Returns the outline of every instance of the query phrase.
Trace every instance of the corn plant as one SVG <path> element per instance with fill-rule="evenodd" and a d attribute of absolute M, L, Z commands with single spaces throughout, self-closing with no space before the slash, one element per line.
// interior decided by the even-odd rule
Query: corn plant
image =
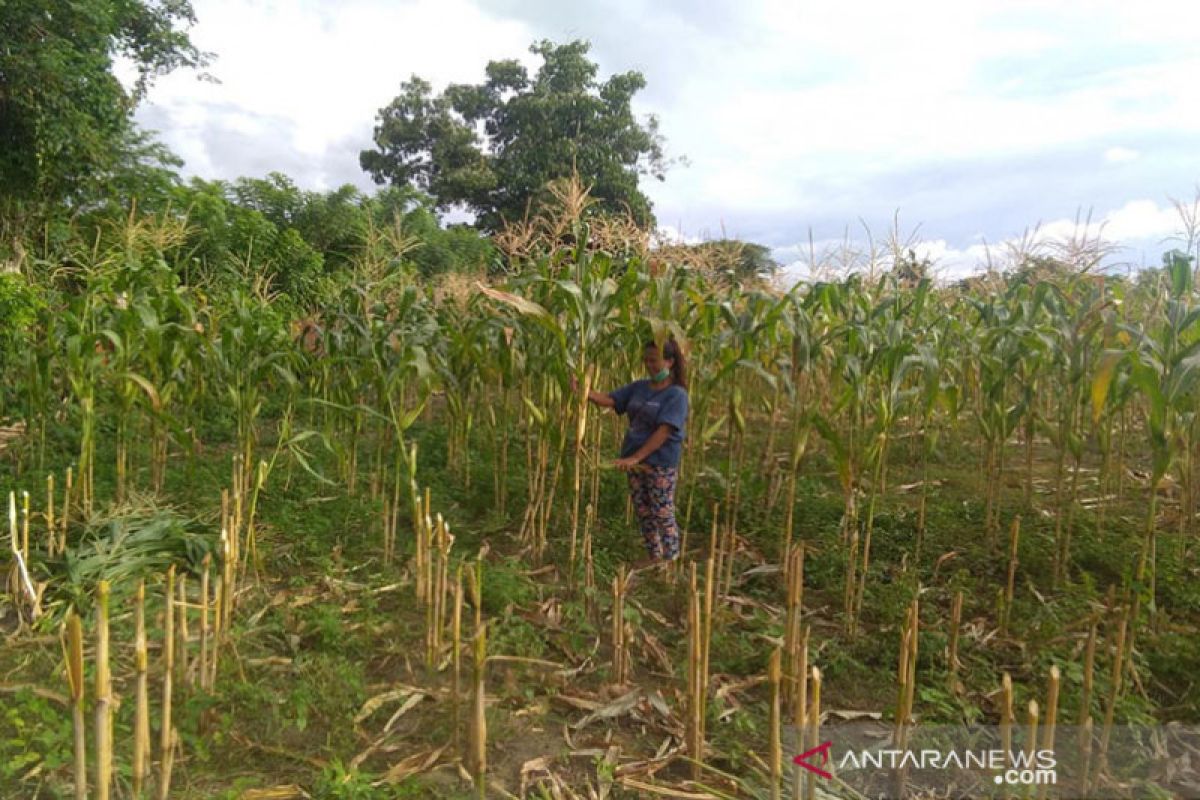
<path fill-rule="evenodd" d="M 1141 600 L 1146 597 L 1152 614 L 1156 615 L 1157 607 L 1155 598 L 1156 506 L 1158 484 L 1182 455 L 1189 459 L 1193 441 L 1192 426 L 1197 388 L 1200 383 L 1200 310 L 1194 298 L 1190 259 L 1172 253 L 1166 260 L 1167 298 L 1161 323 L 1148 331 L 1129 330 L 1134 340 L 1131 356 L 1131 380 L 1146 403 L 1146 424 L 1151 453 L 1151 469 L 1144 537 L 1134 574 L 1134 595 L 1132 617 L 1136 622 Z"/>
<path fill-rule="evenodd" d="M 921 368 L 926 362 L 914 353 L 914 345 L 905 334 L 902 320 L 907 318 L 920 319 L 930 284 L 923 280 L 910 299 L 889 295 L 871 313 L 872 324 L 878 326 L 866 367 L 874 386 L 872 391 L 870 438 L 865 451 L 866 461 L 873 469 L 864 523 L 863 558 L 850 617 L 851 633 L 855 632 L 865 595 L 877 503 L 886 490 L 888 455 L 893 429 L 900 414 L 904 412 L 918 390 L 910 384 L 909 374 Z"/>
<path fill-rule="evenodd" d="M 1069 296 L 1057 287 L 1051 287 L 1046 299 L 1051 310 L 1056 360 L 1062 373 L 1056 383 L 1065 389 L 1059 396 L 1054 439 L 1058 453 L 1055 481 L 1056 504 L 1054 577 L 1056 582 L 1064 579 L 1069 565 L 1071 531 L 1078 494 L 1078 479 L 1084 444 L 1082 428 L 1085 392 L 1096 351 L 1096 338 L 1103 324 L 1102 312 L 1106 304 L 1103 294 L 1093 283 L 1079 283 L 1067 287 L 1075 291 Z M 1073 463 L 1069 488 L 1064 487 L 1066 458 L 1069 452 Z"/>
<path fill-rule="evenodd" d="M 243 498 L 250 493 L 258 460 L 255 456 L 259 433 L 258 424 L 267 395 L 276 386 L 295 386 L 297 382 L 290 363 L 290 350 L 284 342 L 282 321 L 270 305 L 240 289 L 231 292 L 229 307 L 225 315 L 216 321 L 216 331 L 207 344 L 206 362 L 213 374 L 216 389 L 228 402 L 234 418 L 240 467 L 235 479 L 237 491 Z"/>
<path fill-rule="evenodd" d="M 1014 376 L 1019 374 L 1019 363 L 1038 348 L 1040 340 L 1033 315 L 1042 302 L 1037 296 L 1030 302 L 1022 302 L 1021 287 L 1017 284 L 1006 296 L 971 300 L 979 316 L 973 353 L 965 356 L 964 375 L 974 400 L 972 410 L 983 442 L 985 489 L 985 521 L 989 550 L 994 549 L 998 529 L 1006 445 L 1012 434 L 1026 414 L 1026 397 L 1013 398 Z"/>

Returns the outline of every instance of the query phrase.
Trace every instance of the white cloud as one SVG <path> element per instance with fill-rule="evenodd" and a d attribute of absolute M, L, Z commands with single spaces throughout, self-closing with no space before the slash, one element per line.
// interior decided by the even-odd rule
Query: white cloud
<path fill-rule="evenodd" d="M 720 231 L 726 219 L 761 232 L 770 221 L 779 227 L 759 240 L 779 242 L 797 236 L 797 225 L 836 207 L 877 219 L 896 207 L 927 219 L 937 190 L 968 169 L 1001 171 L 1015 159 L 1072 150 L 1125 166 L 1111 198 L 1146 197 L 1181 187 L 1163 185 L 1163 154 L 1154 148 L 1154 136 L 1195 137 L 1200 131 L 1200 58 L 1191 39 L 1200 24 L 1200 5 L 1154 0 L 1134 5 L 1116 0 L 977 0 L 800 4 L 790 0 L 750 0 L 719 13 L 722 24 L 696 25 L 673 5 L 624 0 L 614 5 L 574 5 L 547 29 L 533 13 L 518 19 L 481 9 L 481 0 L 345 0 L 193 0 L 199 22 L 192 35 L 198 47 L 218 54 L 211 71 L 222 83 L 201 83 L 188 73 L 171 74 L 157 82 L 139 116 L 153 122 L 193 174 L 224 178 L 281 168 L 307 188 L 325 188 L 346 181 L 370 185 L 358 165 L 358 150 L 369 145 L 375 114 L 414 72 L 435 84 L 479 81 L 488 59 L 519 57 L 530 64 L 529 43 L 544 36 L 593 38 L 620 27 L 621 48 L 592 51 L 605 73 L 637 68 L 645 73 L 657 103 L 637 110 L 657 112 L 670 154 L 687 154 L 692 166 L 673 170 L 665 183 L 645 182 L 660 220 L 693 232 Z M 976 229 L 1002 241 L 996 218 L 1011 219 L 1017 192 L 1040 191 L 1035 177 L 1003 197 L 984 196 L 990 187 L 964 184 L 960 228 L 928 243 L 947 264 L 960 265 L 977 256 L 970 244 L 952 245 L 955 235 Z M 1164 210 L 1154 204 L 1114 210 L 1105 233 L 1160 230 Z M 1079 198 L 1069 172 L 1043 191 L 1051 215 L 1100 198 Z M 897 174 L 925 176 L 922 187 L 895 180 Z M 1172 167 L 1189 184 L 1188 165 Z M 872 190 L 889 177 L 888 192 Z"/>
<path fill-rule="evenodd" d="M 159 80 L 148 95 L 155 117 L 167 118 L 161 134 L 168 144 L 188 157 L 188 170 L 210 177 L 236 177 L 236 166 L 222 162 L 223 152 L 193 164 L 196 131 L 204 125 L 246 134 L 265 157 L 277 153 L 316 159 L 352 140 L 368 143 L 377 110 L 396 96 L 401 82 L 416 73 L 439 87 L 451 82 L 479 81 L 486 60 L 526 55 L 533 34 L 521 23 L 489 17 L 466 0 L 419 0 L 402 4 L 365 0 L 326 5 L 312 2 L 200 0 L 194 3 L 199 22 L 192 32 L 196 45 L 218 55 L 209 70 L 220 83 L 199 82 L 194 74 L 178 72 Z M 342 171 L 331 183 L 360 177 L 357 148 L 341 154 Z M 280 126 L 263 125 L 264 118 L 283 121 L 284 139 L 279 141 Z M 300 175 L 302 185 L 332 176 Z"/>
<path fill-rule="evenodd" d="M 942 279 L 951 280 L 965 277 L 985 269 L 990 263 L 994 263 L 996 257 L 992 248 L 983 243 L 972 244 L 963 248 L 954 247 L 942 239 L 920 243 L 915 249 L 919 258 L 929 260 L 937 277 Z"/>
<path fill-rule="evenodd" d="M 1141 155 L 1138 151 L 1125 147 L 1115 146 L 1107 149 L 1104 154 L 1104 160 L 1108 163 L 1127 163 L 1135 160 Z"/>
<path fill-rule="evenodd" d="M 773 255 L 784 263 L 777 280 L 782 286 L 789 286 L 800 280 L 835 279 L 854 271 L 866 272 L 870 270 L 872 260 L 869 243 L 865 240 L 843 239 L 800 244 L 776 249 Z M 918 259 L 929 259 L 933 276 L 940 280 L 954 280 L 979 272 L 997 257 L 988 245 L 979 243 L 960 248 L 953 246 L 944 239 L 914 242 L 912 248 Z M 877 245 L 874 261 L 876 271 L 885 271 L 891 268 L 891 255 Z"/>
<path fill-rule="evenodd" d="M 690 156 L 693 168 L 650 190 L 661 206 L 694 206 L 704 199 L 710 208 L 751 193 L 751 207 L 809 211 L 824 199 L 803 196 L 802 186 L 840 181 L 860 184 L 875 176 L 919 168 L 944 169 L 948 162 L 1025 156 L 1117 137 L 1129 141 L 1156 133 L 1200 134 L 1200 58 L 1186 48 L 1191 29 L 1171 21 L 1180 4 L 1154 0 L 1157 11 L 1110 2 L 1060 4 L 923 0 L 912 3 L 795 3 L 790 0 L 771 0 L 748 6 L 757 16 L 761 36 L 753 49 L 728 58 L 719 51 L 696 64 L 692 85 L 678 92 L 675 106 L 663 113 L 664 131 L 671 145 Z M 1025 78 L 1023 69 L 1058 58 L 1062 52 L 1076 54 L 1068 66 L 1042 68 L 1037 78 Z M 1173 187 L 1146 184 L 1141 191 L 1164 191 Z M 1200 17 L 1192 8 L 1182 12 L 1189 22 Z M 887 205 L 905 205 L 900 197 L 883 199 Z"/>
<path fill-rule="evenodd" d="M 675 226 L 669 226 L 659 225 L 655 232 L 656 238 L 661 242 L 665 244 L 676 245 L 692 245 L 699 244 L 705 240 L 700 235 L 686 233 L 683 228 Z"/>
<path fill-rule="evenodd" d="M 1105 263 L 1112 264 L 1120 260 L 1124 251 L 1140 251 L 1149 245 L 1161 244 L 1177 234 L 1182 224 L 1180 212 L 1173 204 L 1140 199 L 1130 201 L 1096 218 L 1058 219 L 1039 225 L 1020 235 L 1011 235 L 991 243 L 982 241 L 961 245 L 952 244 L 943 238 L 915 241 L 911 247 L 919 258 L 929 260 L 937 279 L 956 280 L 985 270 L 990 266 L 999 269 L 1009 268 L 1017 252 L 1055 254 L 1071 241 L 1111 245 L 1112 253 Z M 780 277 L 781 284 L 789 285 L 798 280 L 843 275 L 852 270 L 866 270 L 870 265 L 869 243 L 861 239 L 828 240 L 801 243 L 774 249 L 774 256 L 785 264 Z M 887 252 L 877 253 L 877 266 L 882 269 L 889 266 Z"/>
<path fill-rule="evenodd" d="M 1108 241 L 1120 244 L 1131 240 L 1163 240 L 1180 229 L 1180 217 L 1178 211 L 1169 204 L 1160 205 L 1153 200 L 1140 199 L 1130 201 L 1098 218 L 1076 220 L 1060 219 L 1041 225 L 1038 231 L 1042 238 L 1052 241 L 1060 241 L 1073 237 L 1103 238 Z"/>

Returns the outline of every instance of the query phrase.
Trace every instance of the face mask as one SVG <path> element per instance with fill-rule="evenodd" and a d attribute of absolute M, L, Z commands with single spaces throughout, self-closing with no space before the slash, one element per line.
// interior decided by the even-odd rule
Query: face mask
<path fill-rule="evenodd" d="M 669 368 L 663 368 L 660 372 L 650 377 L 655 382 L 660 382 L 664 380 L 669 376 L 670 372 Z"/>

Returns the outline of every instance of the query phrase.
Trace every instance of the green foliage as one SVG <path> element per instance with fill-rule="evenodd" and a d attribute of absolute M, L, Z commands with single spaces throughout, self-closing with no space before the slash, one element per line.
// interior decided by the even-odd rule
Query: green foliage
<path fill-rule="evenodd" d="M 369 198 L 349 184 L 325 193 L 301 190 L 282 173 L 272 173 L 265 179 L 242 178 L 232 183 L 194 179 L 188 185 L 173 188 L 173 204 L 186 212 L 190 228 L 178 267 L 189 282 L 204 282 L 225 291 L 260 280 L 268 291 L 281 292 L 295 307 L 295 314 L 329 300 L 367 252 L 370 232 L 398 226 L 403 235 L 414 238 L 414 248 L 404 256 L 425 277 L 456 271 L 479 272 L 492 261 L 494 248 L 489 241 L 467 225 L 442 228 L 429 198 L 406 188 L 385 188 Z M 342 280 L 328 280 L 341 274 Z"/>
<path fill-rule="evenodd" d="M 15 373 L 21 358 L 33 344 L 36 324 L 40 311 L 46 306 L 38 288 L 30 283 L 21 274 L 0 272 L 0 421 L 9 403 L 13 401 L 17 385 Z"/>
<path fill-rule="evenodd" d="M 766 650 L 761 638 L 739 626 L 721 625 L 714 625 L 710 646 L 711 671 L 735 674 L 750 674 L 760 669 Z"/>
<path fill-rule="evenodd" d="M 107 519 L 98 519 L 88 525 L 78 544 L 69 547 L 62 557 L 41 564 L 46 571 L 52 596 L 60 596 L 81 608 L 88 607 L 87 597 L 99 580 L 107 580 L 122 591 L 130 591 L 139 578 L 150 578 L 163 574 L 169 565 L 176 564 L 181 568 L 199 574 L 204 556 L 216 550 L 214 536 L 197 522 L 169 509 L 136 511 Z"/>
<path fill-rule="evenodd" d="M 264 179 L 239 178 L 227 191 L 229 201 L 242 208 L 259 212 L 280 232 L 291 231 L 312 249 L 324 257 L 324 267 L 329 270 L 347 267 L 352 257 L 360 248 L 367 226 L 369 211 L 366 207 L 366 199 L 354 186 L 347 184 L 326 193 L 300 190 L 287 176 L 273 171 Z"/>
<path fill-rule="evenodd" d="M 428 277 L 454 272 L 484 272 L 495 258 L 495 249 L 490 240 L 469 226 L 460 224 L 440 228 L 436 215 L 430 210 L 422 207 L 411 212 L 403 220 L 404 229 L 421 240 L 421 245 L 412 252 L 411 259 L 423 276 Z"/>
<path fill-rule="evenodd" d="M 386 786 L 374 788 L 370 777 L 353 769 L 347 769 L 340 760 L 335 759 L 319 775 L 313 787 L 313 800 L 381 800 L 403 795 L 396 795 Z"/>
<path fill-rule="evenodd" d="M 544 657 L 546 650 L 545 632 L 524 618 L 510 614 L 492 628 L 488 636 L 488 648 L 491 653 L 530 658 Z"/>
<path fill-rule="evenodd" d="M 190 226 L 188 240 L 182 249 L 188 256 L 179 266 L 186 280 L 194 282 L 207 281 L 226 290 L 252 285 L 255 280 L 265 280 L 264 292 L 284 292 L 290 300 L 302 306 L 311 302 L 324 267 L 323 255 L 305 240 L 299 230 L 278 224 L 267 214 L 278 214 L 278 208 L 268 207 L 265 212 L 256 207 L 235 202 L 237 191 L 224 182 L 195 179 L 187 186 L 175 190 L 176 205 L 186 210 Z"/>
<path fill-rule="evenodd" d="M 649 225 L 653 219 L 649 200 L 638 188 L 638 175 L 650 173 L 661 180 L 664 168 L 662 148 L 655 117 L 641 124 L 632 113 L 631 100 L 646 84 L 642 74 L 632 71 L 612 76 L 602 84 L 596 79 L 597 65 L 586 57 L 590 46 L 581 40 L 559 45 L 544 40 L 530 47 L 544 62 L 532 78 L 517 60 L 488 62 L 485 82 L 474 85 L 454 84 L 434 97 L 430 83 L 416 76 L 402 84 L 400 94 L 380 110 L 374 136 L 376 149 L 362 151 L 359 161 L 376 182 L 418 186 L 435 197 L 441 209 L 463 204 L 475 212 L 482 228 L 495 231 L 507 220 L 520 220 L 552 180 L 569 176 L 575 168 L 604 211 L 629 211 L 640 224 Z M 486 135 L 482 142 L 477 132 L 481 125 Z"/>
<path fill-rule="evenodd" d="M 191 775 L 213 795 L 230 784 L 204 785 L 244 740 L 263 744 L 263 772 L 292 776 L 298 762 L 274 751 L 313 753 L 333 765 L 308 792 L 325 797 L 433 796 L 434 786 L 376 787 L 345 765 L 382 731 L 351 720 L 366 698 L 396 683 L 420 646 L 422 610 L 411 601 L 411 480 L 432 487 L 433 509 L 454 522 L 453 559 L 470 559 L 485 543 L 484 607 L 490 654 L 544 657 L 578 666 L 608 638 L 606 585 L 619 563 L 641 556 L 637 531 L 624 521 L 625 477 L 603 462 L 620 438 L 620 419 L 590 417 L 581 431 L 570 378 L 591 377 L 599 392 L 637 374 L 641 342 L 669 331 L 690 342 L 695 415 L 678 497 L 691 555 L 705 555 L 713 515 L 737 511 L 732 593 L 716 607 L 709 675 L 734 694 L 711 699 L 713 743 L 737 765 L 764 737 L 764 709 L 737 682 L 762 671 L 781 629 L 781 584 L 773 566 L 786 532 L 807 543 L 804 612 L 813 626 L 809 661 L 824 670 L 828 707 L 891 710 L 900 612 L 917 592 L 923 594 L 917 714 L 924 719 L 993 719 L 992 693 L 1002 670 L 1011 673 L 1022 699 L 1039 695 L 1049 664 L 1064 665 L 1062 718 L 1071 719 L 1079 682 L 1081 636 L 1109 586 L 1130 578 L 1139 555 L 1130 513 L 1141 513 L 1155 446 L 1170 450 L 1164 469 L 1184 485 L 1197 439 L 1197 319 L 1189 263 L 1178 258 L 1140 287 L 1060 276 L 1050 285 L 1030 273 L 1002 279 L 993 290 L 935 287 L 894 274 L 774 293 L 682 269 L 649 274 L 643 265 L 577 246 L 528 261 L 503 288 L 420 280 L 463 262 L 435 255 L 438 236 L 462 236 L 465 253 L 483 240 L 467 229 L 442 230 L 430 202 L 412 191 L 305 193 L 281 175 L 264 180 L 187 186 L 193 221 L 206 213 L 214 221 L 179 245 L 154 241 L 161 226 L 141 216 L 102 232 L 99 248 L 64 265 L 37 258 L 55 271 L 31 289 L 14 276 L 0 284 L 33 354 L 13 381 L 36 441 L 46 441 L 46 467 L 0 456 L 5 485 L 32 489 L 34 578 L 51 577 L 48 612 L 64 605 L 55 591 L 71 571 L 81 604 L 100 575 L 123 587 L 171 562 L 195 564 L 216 534 L 211 520 L 235 444 L 250 465 L 312 435 L 327 443 L 277 469 L 257 506 L 263 592 L 246 591 L 215 692 L 189 695 L 176 708 Z M 200 529 L 183 514 L 160 523 L 151 514 L 86 530 L 84 514 L 73 515 L 68 557 L 53 563 L 41 552 L 40 481 L 68 464 L 86 418 L 95 423 L 98 518 L 108 520 L 114 442 L 127 442 L 135 479 L 149 438 L 170 431 L 169 458 L 197 474 L 171 469 L 164 493 L 207 515 Z M 1196 599 L 1185 536 L 1165 537 L 1153 553 L 1157 579 L 1130 581 L 1159 603 L 1160 633 L 1135 614 L 1137 678 L 1117 704 L 1118 720 L 1191 712 Z M 635 678 L 661 687 L 651 633 L 677 671 L 684 664 L 684 586 L 647 573 L 635 579 L 625 613 L 637 634 Z M 547 560 L 564 577 L 575 465 L 586 504 L 593 476 L 600 481 L 591 529 L 596 588 L 590 598 L 532 568 L 518 524 L 547 513 Z M 488 719 L 494 742 L 523 736 L 549 685 L 545 671 L 495 659 Z M 1078 499 L 1051 481 L 1021 506 L 1011 478 L 1026 467 L 1012 451 L 1032 429 L 1039 468 L 1063 454 L 1083 460 Z M 284 263 L 321 276 L 315 288 L 294 290 L 321 303 L 311 351 L 288 335 L 296 298 L 265 299 Z M 995 590 L 1006 578 L 1003 538 L 989 551 L 986 523 L 1024 517 L 1011 625 L 996 636 Z M 860 635 L 840 638 L 834 625 L 851 557 L 846 537 L 873 529 L 872 561 L 855 561 L 863 580 Z M 391 731 L 416 747 L 451 739 L 445 705 L 430 702 Z M 58 642 L 49 636 L 40 663 L 22 663 L 37 642 L 0 654 L 0 671 L 16 680 L 54 680 Z M 967 596 L 959 646 L 964 693 L 946 685 L 947 605 L 956 589 Z M 398 496 L 399 558 L 379 563 L 382 496 Z M 1076 532 L 1066 582 L 1051 585 L 1056 519 Z M 1092 703 L 1102 711 L 1114 614 L 1106 614 Z M 42 727 L 35 699 L 15 694 L 18 722 L 0 712 L 9 727 Z M 1105 458 L 1103 430 L 1120 424 L 1125 470 Z M 590 690 L 603 676 L 594 658 L 570 680 Z M 287 249 L 291 235 L 324 258 L 315 268 Z M 63 755 L 58 727 L 26 748 Z M 1147 530 L 1181 524 L 1173 497 L 1169 516 L 1146 513 Z M 116 614 L 113 642 L 130 642 L 129 614 Z M 475 472 L 458 472 L 451 454 L 470 457 Z M 918 503 L 922 510 L 924 550 L 914 543 Z M 123 736 L 133 709 L 127 699 L 116 725 Z M 489 481 L 508 447 L 504 481 Z M 1117 475 L 1126 477 L 1124 501 L 1113 498 Z M 545 506 L 526 502 L 546 485 Z M 214 723 L 199 737 L 200 710 Z M 573 227 L 577 243 L 596 225 Z M 601 612 L 589 621 L 584 596 Z M 35 762 L 12 758 L 24 775 Z M 127 678 L 128 649 L 116 656 Z"/>
<path fill-rule="evenodd" d="M 486 615 L 494 616 L 502 614 L 512 605 L 523 605 L 536 596 L 536 586 L 531 580 L 523 575 L 524 565 L 518 559 L 508 559 L 499 563 L 489 563 L 485 565 L 483 579 L 483 607 Z"/>
<path fill-rule="evenodd" d="M 923 708 L 927 710 L 923 717 L 926 721 L 936 724 L 977 724 L 982 713 L 981 709 L 964 698 L 954 694 L 934 683 L 918 686 L 917 693 Z"/>
<path fill-rule="evenodd" d="M 153 78 L 179 67 L 201 66 L 207 58 L 192 45 L 185 29 L 195 20 L 189 0 L 164 2 L 89 0 L 52 6 L 33 0 L 5 0 L 0 17 L 0 145 L 0 198 L 42 201 L 85 200 L 128 151 L 132 135 L 131 110 Z M 138 73 L 132 96 L 127 94 L 113 73 L 113 58 L 119 54 L 128 57 Z"/>
<path fill-rule="evenodd" d="M 27 689 L 22 689 L 14 693 L 2 695 L 4 699 L 0 706 L 0 791 L 11 797 L 19 796 L 18 780 L 33 770 L 51 772 L 70 762 L 73 746 L 71 715 L 61 707 Z"/>
<path fill-rule="evenodd" d="M 340 605 L 333 603 L 316 603 L 304 608 L 304 632 L 308 639 L 305 647 L 329 651 L 350 651 L 354 644 L 344 629 L 344 623 Z"/>

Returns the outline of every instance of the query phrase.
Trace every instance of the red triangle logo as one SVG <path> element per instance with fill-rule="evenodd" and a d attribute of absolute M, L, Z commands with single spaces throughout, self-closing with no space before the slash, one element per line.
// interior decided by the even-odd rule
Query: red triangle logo
<path fill-rule="evenodd" d="M 823 765 L 829 762 L 830 758 L 829 752 L 832 745 L 832 741 L 827 741 L 793 758 L 793 763 L 798 765 L 827 779 L 832 778 L 832 774 L 807 761 L 808 758 L 819 753 L 821 758 L 820 764 Z"/>

